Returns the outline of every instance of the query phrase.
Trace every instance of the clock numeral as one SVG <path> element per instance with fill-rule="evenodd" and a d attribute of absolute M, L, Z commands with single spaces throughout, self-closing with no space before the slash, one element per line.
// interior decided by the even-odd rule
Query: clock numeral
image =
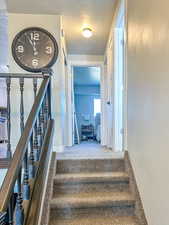
<path fill-rule="evenodd" d="M 33 41 L 37 41 L 41 38 L 40 37 L 39 33 L 35 32 L 36 33 L 30 33 L 31 39 Z"/>
<path fill-rule="evenodd" d="M 23 53 L 24 51 L 24 47 L 22 45 L 18 45 L 20 46 L 17 46 L 17 50 L 19 53 Z"/>
<path fill-rule="evenodd" d="M 48 53 L 49 55 L 52 54 L 52 47 L 51 46 L 47 46 L 45 51 L 47 55 Z"/>
<path fill-rule="evenodd" d="M 32 61 L 32 65 L 33 67 L 37 67 L 39 63 L 38 59 L 33 59 Z"/>

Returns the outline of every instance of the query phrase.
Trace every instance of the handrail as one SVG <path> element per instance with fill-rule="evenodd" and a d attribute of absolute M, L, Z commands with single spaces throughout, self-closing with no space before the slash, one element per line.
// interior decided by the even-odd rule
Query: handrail
<path fill-rule="evenodd" d="M 50 78 L 46 77 L 45 77 L 42 83 L 37 96 L 34 103 L 31 111 L 28 118 L 23 132 L 17 146 L 11 163 L 4 181 L 2 187 L 0 191 L 0 212 L 4 212 L 7 210 L 14 186 L 17 178 L 19 174 L 26 150 L 28 146 L 29 140 L 33 131 L 33 128 L 35 124 L 44 98 L 49 84 Z"/>
<path fill-rule="evenodd" d="M 0 78 L 44 78 L 44 75 L 42 74 L 27 74 L 13 73 L 0 73 Z M 46 74 L 45 76 L 47 76 Z"/>
<path fill-rule="evenodd" d="M 52 145 L 54 130 L 54 120 L 50 120 L 48 125 L 44 144 L 42 148 L 42 152 L 41 159 L 39 163 L 39 168 L 37 172 L 37 177 L 32 194 L 33 204 L 31 204 L 28 216 L 27 216 L 25 224 L 28 225 L 37 225 L 40 215 L 41 204 L 38 203 L 41 202 L 42 202 L 42 198 L 43 194 L 42 193 L 44 189 L 46 176 L 47 174 L 47 170 L 48 164 L 50 160 Z M 44 179 L 42 178 L 45 177 Z"/>

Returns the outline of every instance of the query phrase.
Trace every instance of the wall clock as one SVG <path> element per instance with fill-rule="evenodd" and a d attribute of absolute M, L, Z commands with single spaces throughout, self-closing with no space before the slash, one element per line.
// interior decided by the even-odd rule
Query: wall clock
<path fill-rule="evenodd" d="M 32 27 L 23 30 L 17 34 L 13 41 L 12 46 L 12 54 L 16 63 L 22 68 L 27 71 L 32 72 L 40 72 L 45 68 L 50 68 L 56 62 L 58 55 L 58 47 L 57 43 L 55 39 L 49 32 L 44 29 L 36 27 Z"/>

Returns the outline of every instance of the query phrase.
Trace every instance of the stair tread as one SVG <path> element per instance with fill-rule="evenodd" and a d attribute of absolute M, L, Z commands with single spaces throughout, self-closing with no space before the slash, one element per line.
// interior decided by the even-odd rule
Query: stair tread
<path fill-rule="evenodd" d="M 114 158 L 110 158 L 108 159 L 69 159 L 57 160 L 56 174 L 57 173 L 70 173 L 91 172 L 104 172 L 121 171 L 125 171 L 125 167 L 124 158 L 120 158 L 116 159 Z"/>
<path fill-rule="evenodd" d="M 128 180 L 129 178 L 128 174 L 125 172 L 93 172 L 91 173 L 67 173 L 65 174 L 63 173 L 55 175 L 55 176 L 54 180 L 60 183 L 65 181 L 66 182 L 80 180 L 80 181 L 87 180 L 92 180 L 92 179 L 101 181 L 102 180 L 110 179 L 115 180 L 123 179 L 124 180 Z"/>
<path fill-rule="evenodd" d="M 95 218 L 87 218 L 89 217 L 84 218 L 66 219 L 58 219 L 60 220 L 51 219 L 49 225 L 99 225 L 97 224 L 102 225 L 139 225 L 136 218 L 133 216 L 117 216 L 105 217 L 97 215 L 97 217 Z"/>
<path fill-rule="evenodd" d="M 69 194 L 60 194 L 51 200 L 51 208 L 55 208 L 55 207 L 59 208 L 72 207 L 82 207 L 107 206 L 115 204 L 134 204 L 134 199 L 130 192 L 115 192 L 117 191 L 112 192 L 108 191 L 103 191 L 105 192 L 89 192 Z"/>

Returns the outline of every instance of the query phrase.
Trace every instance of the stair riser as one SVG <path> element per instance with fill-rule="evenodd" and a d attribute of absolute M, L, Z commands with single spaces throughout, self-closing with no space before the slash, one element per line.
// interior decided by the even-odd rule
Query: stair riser
<path fill-rule="evenodd" d="M 134 209 L 135 211 L 134 205 L 129 205 L 131 206 L 115 206 L 111 207 L 87 208 L 80 208 L 74 209 L 76 208 L 58 209 L 52 208 L 50 211 L 50 218 L 51 220 L 55 219 L 55 220 L 63 218 L 66 219 L 84 218 L 86 217 L 91 218 L 96 217 L 99 215 L 100 217 L 119 216 L 133 216 L 134 214 Z"/>
<path fill-rule="evenodd" d="M 56 172 L 59 173 L 70 173 L 89 172 L 106 172 L 124 171 L 124 160 L 122 159 L 107 159 L 103 160 L 58 160 L 57 163 L 57 167 Z"/>
<path fill-rule="evenodd" d="M 55 182 L 54 184 L 53 193 L 53 197 L 57 197 L 58 194 L 69 194 L 80 193 L 91 192 L 106 191 L 104 192 L 113 191 L 127 191 L 129 188 L 129 183 L 127 182 L 115 182 L 91 183 L 74 183 L 62 184 Z"/>
<path fill-rule="evenodd" d="M 87 217 L 82 219 L 80 218 L 74 219 L 70 219 L 50 220 L 50 221 L 49 225 L 139 225 L 138 220 L 134 217 L 113 217 L 107 216 L 109 217 L 99 217 L 89 218 Z"/>

